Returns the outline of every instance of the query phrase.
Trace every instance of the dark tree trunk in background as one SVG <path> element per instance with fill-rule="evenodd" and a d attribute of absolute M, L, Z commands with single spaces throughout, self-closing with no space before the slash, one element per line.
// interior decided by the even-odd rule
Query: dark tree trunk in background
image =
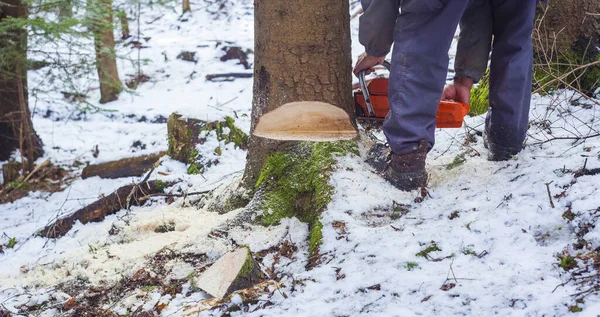
<path fill-rule="evenodd" d="M 252 119 L 251 131 L 253 131 L 261 115 L 286 103 L 297 101 L 323 101 L 345 109 L 354 119 L 351 91 L 351 48 L 348 1 L 330 0 L 308 0 L 296 3 L 282 0 L 255 0 L 255 50 Z M 251 136 L 244 178 L 242 186 L 248 189 L 253 189 L 265 160 L 273 152 L 294 146 L 295 142 L 284 142 L 269 140 Z"/>
<path fill-rule="evenodd" d="M 96 55 L 96 63 L 100 86 L 101 98 L 99 103 L 106 103 L 112 101 L 117 100 L 119 94 L 122 90 L 123 86 L 119 78 L 116 61 L 113 18 L 112 0 L 89 0 L 88 5 L 88 9 L 91 20 L 91 28 L 94 35 L 94 39 Z"/>
<path fill-rule="evenodd" d="M 34 131 L 28 104 L 27 75 L 25 66 L 27 47 L 27 35 L 25 30 L 14 30 L 0 36 L 0 51 L 2 55 L 0 62 L 0 161 L 8 159 L 14 150 L 20 149 L 28 164 L 25 168 L 31 170 L 34 160 L 43 154 L 41 141 Z M 0 3 L 0 21 L 8 17 L 15 17 L 22 18 L 27 17 L 27 7 L 20 0 L 6 0 Z"/>
<path fill-rule="evenodd" d="M 549 0 L 547 5 L 541 4 L 538 9 L 537 19 L 539 28 L 539 37 L 540 41 L 536 43 L 535 47 L 537 51 L 548 51 L 554 45 L 559 52 L 566 52 L 570 50 L 583 55 L 584 53 L 593 54 L 595 58 L 598 53 L 596 48 L 600 46 L 600 1 L 596 0 Z"/>
<path fill-rule="evenodd" d="M 190 0 L 182 0 L 182 13 L 188 12 L 191 11 Z"/>
<path fill-rule="evenodd" d="M 130 33 L 127 15 L 125 11 L 118 11 L 117 16 L 118 17 L 120 21 L 122 34 L 121 38 L 124 40 L 129 38 L 130 37 Z"/>
<path fill-rule="evenodd" d="M 566 87 L 565 82 L 588 94 L 595 90 L 600 84 L 600 65 L 586 68 L 575 72 L 563 80 L 557 80 L 556 77 L 569 72 L 578 66 L 600 60 L 600 53 L 598 49 L 600 45 L 600 0 L 548 0 L 547 4 L 539 4 L 536 18 L 536 28 L 533 35 L 536 69 L 536 81 L 543 83 L 554 78 L 553 84 L 557 87 L 550 88 Z M 542 76 L 549 73 L 553 76 Z"/>

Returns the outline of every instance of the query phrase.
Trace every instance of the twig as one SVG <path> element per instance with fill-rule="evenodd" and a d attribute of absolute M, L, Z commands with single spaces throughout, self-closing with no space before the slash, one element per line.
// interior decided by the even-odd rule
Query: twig
<path fill-rule="evenodd" d="M 533 145 L 539 145 L 547 143 L 552 141 L 559 140 L 575 140 L 580 141 L 578 140 L 583 140 L 596 137 L 600 137 L 600 133 L 596 134 L 594 134 L 586 136 L 566 137 L 555 137 L 547 140 L 532 144 Z"/>
<path fill-rule="evenodd" d="M 205 191 L 194 192 L 188 193 L 178 194 L 174 194 L 158 193 L 146 195 L 138 199 L 140 201 L 144 201 L 149 199 L 153 197 L 178 197 L 176 198 L 190 196 L 201 195 L 206 194 L 211 192 L 213 190 L 207 190 Z"/>
<path fill-rule="evenodd" d="M 549 182 L 551 183 L 545 183 L 547 190 L 547 192 L 551 208 L 555 208 L 555 206 L 553 202 L 551 193 L 549 185 L 553 182 Z"/>
<path fill-rule="evenodd" d="M 206 80 L 209 81 L 220 78 L 226 78 L 225 81 L 231 81 L 236 78 L 252 78 L 254 74 L 250 73 L 223 73 L 221 74 L 207 74 L 206 76 Z"/>
<path fill-rule="evenodd" d="M 50 165 L 50 160 L 47 160 L 42 163 L 36 166 L 31 173 L 28 174 L 23 181 L 23 182 L 27 182 L 33 175 L 43 168 Z"/>
<path fill-rule="evenodd" d="M 551 293 L 554 293 L 559 287 L 563 287 L 569 283 L 569 282 L 573 280 L 573 277 L 569 278 L 566 282 L 560 284 L 555 287 Z"/>
<path fill-rule="evenodd" d="M 396 231 L 402 231 L 402 229 L 400 228 L 395 227 L 392 225 L 389 226 L 391 227 Z"/>

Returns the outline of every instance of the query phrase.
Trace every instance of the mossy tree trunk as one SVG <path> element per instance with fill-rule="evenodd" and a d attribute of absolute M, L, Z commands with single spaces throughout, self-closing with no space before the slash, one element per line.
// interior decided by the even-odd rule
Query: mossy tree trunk
<path fill-rule="evenodd" d="M 300 101 L 321 101 L 330 103 L 346 110 L 353 119 L 351 88 L 351 59 L 349 13 L 348 2 L 335 0 L 309 0 L 291 5 L 289 1 L 279 0 L 255 0 L 255 54 L 252 120 L 251 131 L 256 127 L 259 117 L 263 114 L 289 102 Z M 275 152 L 286 149 L 292 150 L 296 143 L 274 141 L 251 136 L 245 172 L 242 186 L 248 189 L 253 189 L 257 181 L 266 158 Z"/>
<path fill-rule="evenodd" d="M 100 87 L 101 97 L 100 102 L 105 103 L 116 100 L 123 87 L 119 78 L 116 61 L 113 18 L 112 0 L 88 0 L 88 16 L 90 19 L 90 26 L 94 37 L 94 41 L 96 56 L 96 64 Z"/>
<path fill-rule="evenodd" d="M 20 149 L 28 164 L 24 169 L 31 170 L 35 159 L 43 153 L 40 140 L 34 130 L 28 105 L 27 75 L 26 70 L 27 34 L 25 29 L 16 29 L 0 35 L 0 157 L 0 161 L 8 159 L 14 150 Z M 6 0 L 0 3 L 0 22 L 8 17 L 27 18 L 27 6 L 19 0 Z"/>
<path fill-rule="evenodd" d="M 122 34 L 121 38 L 124 40 L 129 38 L 130 36 L 130 32 L 128 20 L 127 15 L 125 11 L 118 11 L 117 13 L 117 17 L 118 17 L 120 21 Z"/>
<path fill-rule="evenodd" d="M 308 0 L 290 5 L 290 1 L 278 0 L 255 0 L 255 51 L 253 99 L 251 131 L 255 129 L 258 119 L 265 113 L 290 102 L 301 101 L 320 101 L 330 103 L 346 111 L 354 122 L 351 88 L 351 63 L 349 2 L 336 0 Z M 330 172 L 335 162 L 334 155 L 356 151 L 356 142 L 317 143 L 276 141 L 251 136 L 245 171 L 241 187 L 251 192 L 259 189 L 263 210 L 270 210 L 257 219 L 264 225 L 278 224 L 280 218 L 295 217 L 309 224 L 311 256 L 317 254 L 321 239 L 320 213 L 324 211 L 331 198 L 334 189 L 328 183 Z"/>
<path fill-rule="evenodd" d="M 600 73 L 600 66 L 582 69 L 574 72 L 562 82 L 555 78 L 571 71 L 581 65 L 600 60 L 600 53 L 598 49 L 600 45 L 600 0 L 548 0 L 547 4 L 539 4 L 536 19 L 536 28 L 533 35 L 536 65 L 535 74 L 538 88 L 554 78 L 552 87 L 547 87 L 550 89 L 558 87 L 563 87 L 568 84 L 587 93 L 591 92 L 599 85 Z"/>

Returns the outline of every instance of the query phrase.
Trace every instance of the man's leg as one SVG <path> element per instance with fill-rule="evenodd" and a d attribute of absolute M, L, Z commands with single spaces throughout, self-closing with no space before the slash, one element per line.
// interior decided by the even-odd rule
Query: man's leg
<path fill-rule="evenodd" d="M 492 0 L 493 24 L 494 37 L 490 73 L 490 89 L 489 93 L 490 109 L 486 118 L 486 128 L 487 140 L 490 152 L 489 160 L 506 160 L 521 150 L 523 142 L 526 136 L 531 97 L 533 56 L 531 35 L 533 29 L 536 0 Z"/>
<path fill-rule="evenodd" d="M 418 150 L 420 141 L 426 140 L 430 149 L 433 145 L 437 111 L 440 99 L 445 83 L 449 60 L 448 51 L 460 19 L 470 0 L 403 0 L 401 8 L 401 13 L 397 19 L 394 34 L 394 46 L 392 57 L 389 90 L 390 111 L 383 125 L 383 130 L 388 140 L 390 147 L 395 154 L 406 154 Z"/>

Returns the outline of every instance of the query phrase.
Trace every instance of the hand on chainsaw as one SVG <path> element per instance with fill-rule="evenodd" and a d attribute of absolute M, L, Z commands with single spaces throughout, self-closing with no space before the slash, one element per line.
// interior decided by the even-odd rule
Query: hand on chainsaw
<path fill-rule="evenodd" d="M 373 67 L 378 64 L 380 64 L 385 60 L 385 56 L 381 57 L 377 57 L 366 54 L 368 53 L 364 53 L 359 56 L 356 64 L 353 71 L 354 75 L 358 77 L 360 71 L 365 70 L 366 70 L 366 74 L 369 74 L 374 71 Z"/>
<path fill-rule="evenodd" d="M 469 78 L 455 78 L 454 82 L 448 85 L 444 88 L 442 96 L 442 100 L 452 100 L 460 102 L 468 105 L 470 101 L 470 92 L 473 85 L 473 81 Z"/>

